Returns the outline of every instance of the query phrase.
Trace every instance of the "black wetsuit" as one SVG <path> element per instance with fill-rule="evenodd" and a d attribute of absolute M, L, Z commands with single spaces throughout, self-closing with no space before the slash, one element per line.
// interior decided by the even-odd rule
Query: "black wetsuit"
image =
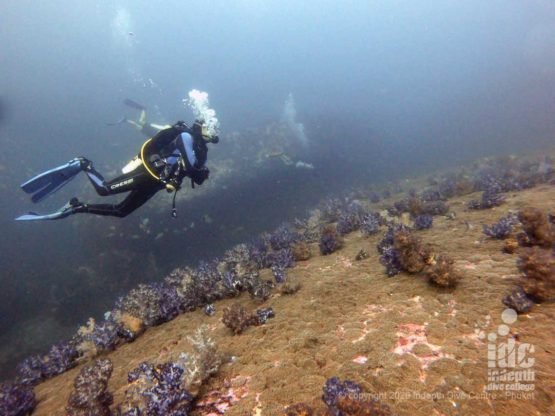
<path fill-rule="evenodd" d="M 85 171 L 98 194 L 102 196 L 113 195 L 125 192 L 130 192 L 124 200 L 117 204 L 81 204 L 76 208 L 75 212 L 108 216 L 125 217 L 145 203 L 159 191 L 166 188 L 167 183 L 178 189 L 184 177 L 190 177 L 195 184 L 200 184 L 208 178 L 208 170 L 205 166 L 207 155 L 207 147 L 201 135 L 182 124 L 178 124 L 159 132 L 145 144 L 140 158 L 144 157 L 143 162 L 135 169 L 107 182 L 91 165 L 85 167 Z"/>

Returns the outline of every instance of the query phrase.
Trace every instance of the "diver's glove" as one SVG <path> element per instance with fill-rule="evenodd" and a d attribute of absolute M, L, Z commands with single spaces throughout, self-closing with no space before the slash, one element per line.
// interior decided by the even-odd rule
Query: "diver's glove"
<path fill-rule="evenodd" d="M 206 180 L 209 178 L 209 169 L 205 167 L 200 167 L 202 168 L 192 168 L 189 173 L 189 175 L 191 179 L 194 184 L 200 185 Z"/>

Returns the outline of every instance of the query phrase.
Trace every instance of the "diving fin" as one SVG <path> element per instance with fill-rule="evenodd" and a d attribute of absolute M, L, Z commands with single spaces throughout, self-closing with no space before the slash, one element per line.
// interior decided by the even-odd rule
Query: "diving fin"
<path fill-rule="evenodd" d="M 146 110 L 146 107 L 130 99 L 126 99 L 122 102 L 124 102 L 124 104 L 132 108 L 139 110 Z"/>
<path fill-rule="evenodd" d="M 26 193 L 33 194 L 31 200 L 35 203 L 40 201 L 49 195 L 55 192 L 65 185 L 79 173 L 82 171 L 82 162 L 86 160 L 83 158 L 75 158 L 65 164 L 49 170 L 34 177 L 22 184 L 21 187 Z"/>
<path fill-rule="evenodd" d="M 77 208 L 82 205 L 76 198 L 72 198 L 70 201 L 57 211 L 50 214 L 46 214 L 42 215 L 34 212 L 30 212 L 27 214 L 19 216 L 14 220 L 19 221 L 33 221 L 54 220 L 61 219 L 73 214 L 77 212 Z"/>
<path fill-rule="evenodd" d="M 127 121 L 126 117 L 124 116 L 115 122 L 107 123 L 105 124 L 108 126 L 114 126 L 119 125 Z"/>

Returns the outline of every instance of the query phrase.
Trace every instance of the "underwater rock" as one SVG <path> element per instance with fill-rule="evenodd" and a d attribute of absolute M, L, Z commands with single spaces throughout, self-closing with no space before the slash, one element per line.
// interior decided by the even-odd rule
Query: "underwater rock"
<path fill-rule="evenodd" d="M 518 269 L 525 275 L 520 280 L 520 284 L 527 295 L 540 302 L 555 298 L 555 256 L 552 250 L 543 249 L 539 247 L 524 248 L 517 262 Z"/>
<path fill-rule="evenodd" d="M 360 261 L 369 257 L 369 253 L 366 250 L 362 249 L 357 253 L 357 254 L 355 258 L 356 261 Z"/>
<path fill-rule="evenodd" d="M 0 383 L 0 414 L 4 416 L 24 416 L 29 414 L 33 411 L 37 404 L 34 392 L 31 386 L 17 383 L 7 382 Z"/>
<path fill-rule="evenodd" d="M 320 251 L 322 255 L 328 255 L 338 250 L 343 246 L 343 242 L 336 229 L 333 225 L 326 225 L 322 231 L 319 245 Z"/>
<path fill-rule="evenodd" d="M 213 316 L 216 312 L 216 309 L 214 305 L 212 304 L 208 304 L 204 307 L 204 311 L 205 315 L 209 316 Z"/>
<path fill-rule="evenodd" d="M 111 361 L 108 359 L 100 359 L 89 365 L 83 367 L 74 381 L 74 388 L 70 395 L 66 409 L 67 416 L 83 416 L 87 415 L 110 416 L 111 414 L 109 406 L 113 403 L 113 395 L 107 391 L 108 381 L 111 376 L 113 368 Z"/>
<path fill-rule="evenodd" d="M 519 211 L 518 216 L 527 239 L 520 239 L 520 241 L 525 243 L 523 245 L 535 245 L 547 248 L 552 247 L 555 243 L 555 227 L 551 222 L 549 216 L 537 208 L 528 207 Z"/>
<path fill-rule="evenodd" d="M 530 311 L 534 305 L 534 302 L 529 298 L 521 287 L 517 286 L 512 292 L 503 299 L 503 304 L 517 311 L 517 313 L 526 313 Z"/>

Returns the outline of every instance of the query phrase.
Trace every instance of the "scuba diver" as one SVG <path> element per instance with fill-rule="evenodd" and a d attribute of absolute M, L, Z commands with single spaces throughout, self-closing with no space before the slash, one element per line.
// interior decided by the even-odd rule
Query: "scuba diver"
<path fill-rule="evenodd" d="M 130 192 L 119 204 L 88 204 L 73 198 L 59 210 L 51 214 L 43 215 L 31 212 L 15 219 L 20 221 L 61 219 L 76 213 L 85 213 L 106 216 L 125 217 L 145 203 L 159 191 L 165 189 L 169 192 L 174 192 L 172 211 L 172 216 L 176 218 L 175 197 L 185 177 L 190 178 L 192 187 L 202 184 L 209 176 L 209 171 L 206 165 L 208 148 L 206 143 L 218 143 L 219 139 L 215 129 L 209 129 L 203 121 L 196 120 L 191 128 L 181 121 L 168 128 L 161 130 L 143 144 L 138 155 L 122 169 L 123 175 L 107 181 L 96 171 L 91 161 L 83 157 L 74 158 L 66 164 L 40 174 L 22 184 L 21 188 L 27 193 L 32 194 L 31 200 L 36 203 L 58 190 L 82 171 L 86 174 L 98 194 L 104 196 Z"/>
<path fill-rule="evenodd" d="M 125 99 L 124 104 L 130 107 L 140 111 L 139 118 L 135 121 L 124 117 L 114 123 L 107 123 L 109 126 L 113 126 L 121 124 L 125 122 L 134 127 L 143 134 L 147 137 L 152 137 L 160 131 L 167 128 L 172 127 L 169 125 L 163 125 L 151 123 L 148 123 L 146 119 L 146 107 L 134 101 L 129 99 Z"/>

